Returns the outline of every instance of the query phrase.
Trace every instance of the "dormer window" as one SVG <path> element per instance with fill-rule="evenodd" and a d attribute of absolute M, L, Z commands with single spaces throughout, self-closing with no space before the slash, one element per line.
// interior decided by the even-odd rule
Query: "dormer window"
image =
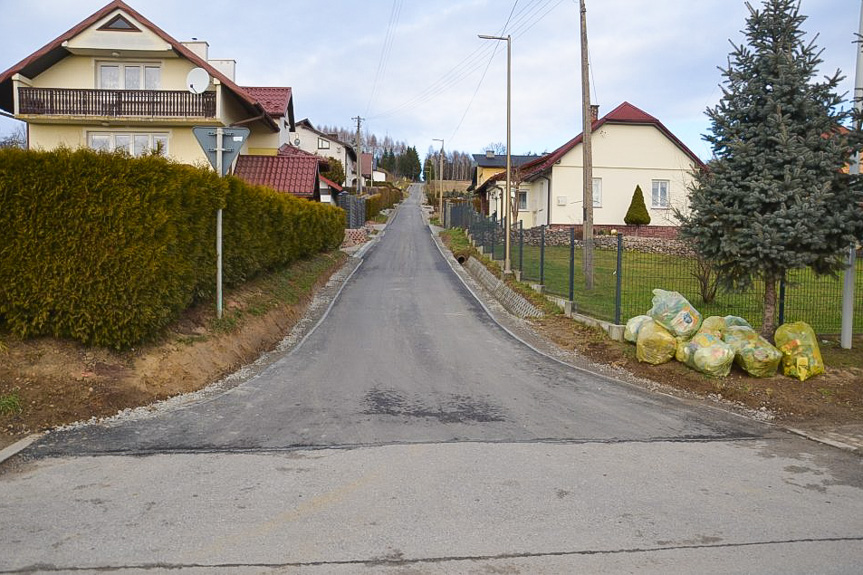
<path fill-rule="evenodd" d="M 109 90 L 159 90 L 161 82 L 161 69 L 159 65 L 146 64 L 104 63 L 99 65 L 99 88 Z"/>

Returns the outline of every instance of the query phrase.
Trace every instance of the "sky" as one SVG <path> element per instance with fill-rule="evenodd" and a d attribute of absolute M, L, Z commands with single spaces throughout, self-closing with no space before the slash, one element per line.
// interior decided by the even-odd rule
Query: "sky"
<path fill-rule="evenodd" d="M 178 40 L 207 40 L 211 58 L 237 59 L 237 83 L 245 86 L 292 86 L 296 119 L 309 118 L 314 125 L 355 127 L 354 117 L 364 117 L 363 128 L 380 137 L 386 135 L 416 147 L 422 157 L 443 138 L 445 149 L 481 154 L 491 143 L 506 141 L 506 42 L 479 39 L 477 35 L 512 35 L 512 152 L 518 154 L 550 152 L 581 132 L 581 86 L 578 0 L 245 0 L 127 0 L 128 4 Z M 704 160 L 711 154 L 702 137 L 710 128 L 704 109 L 716 105 L 721 96 L 721 66 L 726 65 L 732 42 L 740 43 L 748 11 L 743 0 L 586 0 L 591 78 L 591 101 L 600 106 L 600 117 L 626 100 L 657 118 Z M 0 70 L 8 69 L 106 4 L 109 0 L 0 0 Z M 809 17 L 802 27 L 823 51 L 822 76 L 841 70 L 846 77 L 840 91 L 852 95 L 855 78 L 856 38 L 862 4 L 856 0 L 801 0 L 801 12 Z M 0 116 L 0 137 L 14 131 L 16 122 Z"/>

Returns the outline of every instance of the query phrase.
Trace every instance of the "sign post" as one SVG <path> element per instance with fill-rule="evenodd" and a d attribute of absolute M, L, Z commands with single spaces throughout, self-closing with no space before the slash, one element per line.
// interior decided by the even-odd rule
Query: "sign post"
<path fill-rule="evenodd" d="M 204 151 L 209 161 L 220 177 L 225 175 L 240 151 L 250 132 L 247 127 L 193 127 L 193 133 Z M 216 304 L 217 318 L 221 320 L 223 307 L 222 280 L 222 209 L 219 208 L 216 215 L 216 249 L 217 263 L 216 294 L 217 300 Z"/>

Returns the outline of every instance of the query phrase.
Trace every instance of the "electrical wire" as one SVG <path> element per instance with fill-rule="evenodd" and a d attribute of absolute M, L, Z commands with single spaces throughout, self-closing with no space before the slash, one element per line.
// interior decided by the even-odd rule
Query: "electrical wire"
<path fill-rule="evenodd" d="M 402 7 L 402 0 L 393 0 L 393 4 L 387 29 L 378 64 L 365 114 L 368 116 L 372 103 L 377 95 L 381 81 L 385 75 L 394 40 L 395 35 Z"/>

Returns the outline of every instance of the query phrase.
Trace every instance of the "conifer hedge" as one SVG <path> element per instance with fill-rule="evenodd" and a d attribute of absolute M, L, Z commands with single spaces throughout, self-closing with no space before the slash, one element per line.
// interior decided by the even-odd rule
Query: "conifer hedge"
<path fill-rule="evenodd" d="M 339 246 L 343 233 L 343 215 L 340 210 L 284 195 L 231 178 L 220 179 L 209 170 L 173 163 L 156 156 L 139 158 L 81 150 L 32 151 L 0 149 L 0 323 L 22 337 L 49 335 L 106 347 L 125 348 L 152 337 L 195 301 L 215 292 L 215 212 L 224 207 L 223 246 L 226 285 L 236 284 L 262 271 L 287 264 L 303 256 Z"/>

